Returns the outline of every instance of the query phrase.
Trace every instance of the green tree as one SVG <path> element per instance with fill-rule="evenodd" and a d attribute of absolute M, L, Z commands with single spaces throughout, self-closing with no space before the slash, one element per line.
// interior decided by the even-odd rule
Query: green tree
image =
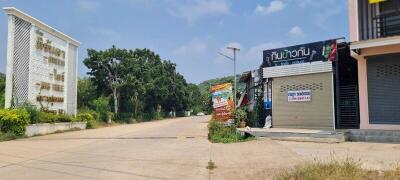
<path fill-rule="evenodd" d="M 123 78 L 124 74 L 122 69 L 123 67 L 121 62 L 126 61 L 130 56 L 131 52 L 125 49 L 118 49 L 114 46 L 111 48 L 104 51 L 97 51 L 93 49 L 88 49 L 88 57 L 82 62 L 91 70 L 88 73 L 96 83 L 99 91 L 106 95 L 106 90 L 111 90 L 114 103 L 114 113 L 118 113 L 118 101 L 120 96 L 119 89 L 123 83 Z M 110 89 L 105 89 L 106 86 Z"/>
<path fill-rule="evenodd" d="M 79 78 L 78 81 L 78 87 L 77 92 L 78 98 L 77 103 L 78 101 L 78 108 L 88 107 L 90 106 L 90 102 L 94 99 L 96 99 L 97 95 L 96 91 L 96 87 L 93 82 L 89 78 L 85 77 L 83 78 Z"/>

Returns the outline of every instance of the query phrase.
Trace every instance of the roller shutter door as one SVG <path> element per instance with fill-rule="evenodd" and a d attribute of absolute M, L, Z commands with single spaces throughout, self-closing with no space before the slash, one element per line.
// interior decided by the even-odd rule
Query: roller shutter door
<path fill-rule="evenodd" d="M 388 55 L 384 55 L 367 57 L 367 62 L 368 94 L 369 120 L 371 124 L 400 124 L 400 54 L 390 54 Z"/>
<path fill-rule="evenodd" d="M 293 128 L 316 129 L 334 129 L 334 118 L 332 82 L 332 72 L 328 72 L 326 73 L 321 73 L 302 75 L 292 76 L 273 78 L 273 92 L 272 119 L 273 127 L 280 128 Z M 311 101 L 305 102 L 289 102 L 287 95 L 288 91 L 295 91 L 297 90 L 311 90 Z"/>

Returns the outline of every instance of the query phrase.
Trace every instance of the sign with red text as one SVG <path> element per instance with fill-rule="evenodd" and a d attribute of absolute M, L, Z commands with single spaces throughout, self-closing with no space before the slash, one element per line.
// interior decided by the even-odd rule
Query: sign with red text
<path fill-rule="evenodd" d="M 233 118 L 234 104 L 233 100 L 232 85 L 231 83 L 224 83 L 226 84 L 215 85 L 217 86 L 212 86 L 210 90 L 212 95 L 213 111 L 215 120 L 221 121 L 225 121 L 232 120 Z"/>

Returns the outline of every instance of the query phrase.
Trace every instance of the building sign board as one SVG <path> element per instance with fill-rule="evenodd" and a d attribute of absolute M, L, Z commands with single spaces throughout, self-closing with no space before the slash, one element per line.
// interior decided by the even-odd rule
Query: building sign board
<path fill-rule="evenodd" d="M 311 101 L 311 90 L 299 90 L 295 91 L 288 91 L 287 95 L 288 97 L 288 102 L 306 102 Z"/>
<path fill-rule="evenodd" d="M 59 31 L 47 25 L 25 13 L 13 7 L 3 8 L 8 16 L 8 39 L 7 54 L 5 105 L 6 108 L 23 106 L 25 103 L 29 103 L 46 112 L 61 114 L 67 113 L 72 115 L 76 114 L 77 100 L 77 94 L 76 90 L 77 84 L 77 78 L 76 67 L 78 47 L 80 43 Z"/>
<path fill-rule="evenodd" d="M 263 62 L 262 67 L 269 67 L 296 64 L 311 62 L 318 61 L 335 61 L 337 57 L 337 44 L 336 39 L 332 40 L 329 40 L 299 45 L 269 50 L 263 50 Z"/>
<path fill-rule="evenodd" d="M 224 83 L 226 84 L 215 85 L 217 86 L 212 86 L 210 90 L 211 91 L 213 107 L 214 119 L 218 120 L 219 121 L 224 121 L 233 120 L 234 103 L 233 101 L 232 84 L 230 83 Z"/>

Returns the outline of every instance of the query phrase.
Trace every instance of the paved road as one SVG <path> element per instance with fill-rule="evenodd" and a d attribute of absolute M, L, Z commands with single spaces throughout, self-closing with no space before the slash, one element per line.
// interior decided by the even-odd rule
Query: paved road
<path fill-rule="evenodd" d="M 365 168 L 383 169 L 392 167 L 396 163 L 400 163 L 400 144 L 348 143 L 333 144 L 275 141 L 264 139 L 242 143 L 226 144 L 212 144 L 207 141 L 207 123 L 209 116 L 198 117 L 182 118 L 119 126 L 49 135 L 0 143 L 0 179 L 203 179 L 270 179 L 283 168 L 287 168 L 316 158 L 321 160 L 351 157 L 362 162 Z M 211 171 L 206 169 L 207 163 L 211 158 L 217 167 Z"/>
<path fill-rule="evenodd" d="M 206 127 L 209 116 L 204 116 L 197 118 L 183 118 L 111 127 L 43 136 L 20 140 L 0 143 L 0 179 L 208 179 L 209 174 L 206 168 L 210 153 L 210 144 L 207 140 Z"/>

